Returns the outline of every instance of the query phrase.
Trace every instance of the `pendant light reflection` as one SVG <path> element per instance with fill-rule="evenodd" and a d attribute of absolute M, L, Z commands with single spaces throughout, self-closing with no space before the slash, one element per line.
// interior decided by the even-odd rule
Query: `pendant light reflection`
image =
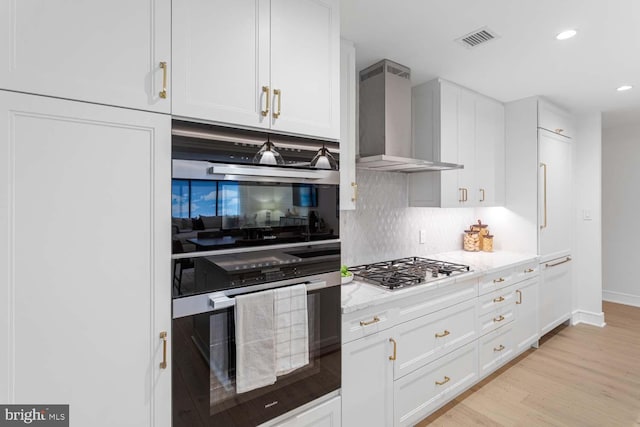
<path fill-rule="evenodd" d="M 253 163 L 257 164 L 268 165 L 284 165 L 284 160 L 280 154 L 275 150 L 275 146 L 270 140 L 269 134 L 267 135 L 267 141 L 262 145 L 260 149 L 256 154 L 253 159 Z"/>
<path fill-rule="evenodd" d="M 326 147 L 324 146 L 322 147 L 311 161 L 309 166 L 319 169 L 330 169 L 337 170 L 338 168 L 337 162 Z"/>

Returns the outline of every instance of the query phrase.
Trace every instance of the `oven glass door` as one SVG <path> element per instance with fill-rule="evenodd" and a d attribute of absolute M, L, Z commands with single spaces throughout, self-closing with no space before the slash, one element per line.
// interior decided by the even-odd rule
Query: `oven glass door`
<path fill-rule="evenodd" d="M 255 426 L 340 388 L 341 378 L 341 341 L 340 286 L 330 286 L 307 292 L 307 301 L 309 345 L 309 363 L 285 375 L 279 376 L 274 384 L 242 393 L 236 392 L 234 307 L 173 319 L 173 427 L 212 426 Z"/>

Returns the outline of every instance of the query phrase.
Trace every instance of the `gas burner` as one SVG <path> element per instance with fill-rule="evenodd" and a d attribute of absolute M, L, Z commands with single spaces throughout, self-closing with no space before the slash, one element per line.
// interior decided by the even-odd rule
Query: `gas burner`
<path fill-rule="evenodd" d="M 419 257 L 409 257 L 394 260 L 363 265 L 353 267 L 349 269 L 354 275 L 363 280 L 391 290 L 402 288 L 422 283 L 429 282 L 453 275 L 459 274 L 470 271 L 470 266 L 459 264 Z"/>

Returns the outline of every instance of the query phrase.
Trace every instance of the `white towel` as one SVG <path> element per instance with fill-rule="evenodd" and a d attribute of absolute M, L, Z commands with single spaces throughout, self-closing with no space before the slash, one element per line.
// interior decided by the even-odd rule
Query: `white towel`
<path fill-rule="evenodd" d="M 309 344 L 308 329 L 307 296 L 306 288 L 304 284 L 275 289 L 275 298 L 276 338 L 276 375 L 284 375 L 309 363 Z"/>
<path fill-rule="evenodd" d="M 236 393 L 242 393 L 275 383 L 276 379 L 275 348 L 274 295 L 273 290 L 235 296 L 235 326 L 236 348 Z"/>

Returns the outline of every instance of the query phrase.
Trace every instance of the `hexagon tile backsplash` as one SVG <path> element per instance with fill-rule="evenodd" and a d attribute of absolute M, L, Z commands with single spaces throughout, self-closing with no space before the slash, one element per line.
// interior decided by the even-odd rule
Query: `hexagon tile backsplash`
<path fill-rule="evenodd" d="M 357 170 L 358 199 L 356 211 L 340 211 L 340 230 L 342 242 L 342 262 L 349 266 L 375 262 L 409 256 L 424 256 L 435 253 L 461 249 L 463 230 L 476 221 L 474 209 L 470 208 L 447 209 L 443 208 L 408 208 L 407 175 L 402 173 Z M 419 230 L 426 230 L 426 240 L 424 244 L 419 243 Z"/>

